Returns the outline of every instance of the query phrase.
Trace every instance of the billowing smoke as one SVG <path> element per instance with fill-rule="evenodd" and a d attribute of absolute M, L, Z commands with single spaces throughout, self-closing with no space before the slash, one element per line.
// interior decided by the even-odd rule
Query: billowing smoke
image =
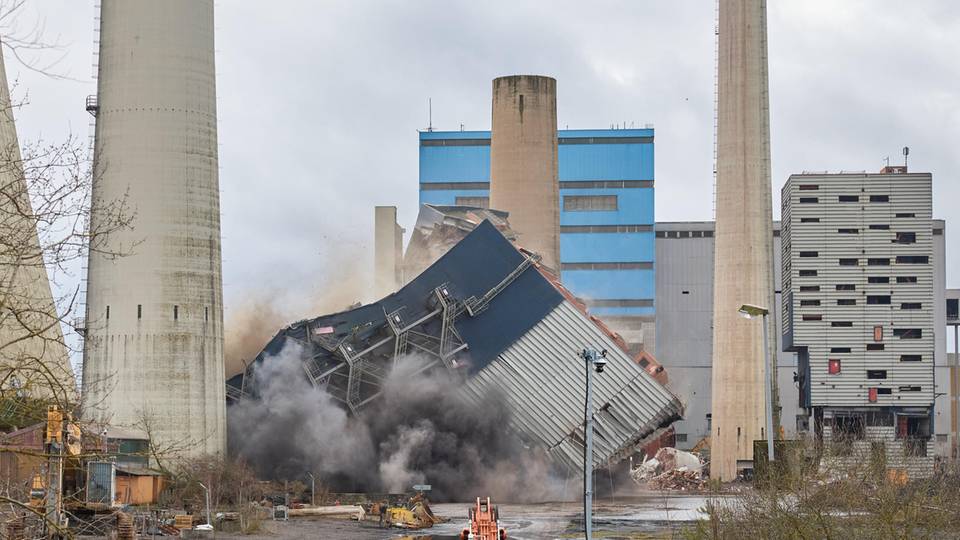
<path fill-rule="evenodd" d="M 525 447 L 506 429 L 511 415 L 503 397 L 495 393 L 484 396 L 480 406 L 469 404 L 459 395 L 459 383 L 441 369 L 414 374 L 423 361 L 415 356 L 402 359 L 385 384 L 382 396 L 368 405 L 359 417 L 350 416 L 324 392 L 314 389 L 305 379 L 300 362 L 301 351 L 289 346 L 277 356 L 268 359 L 254 372 L 262 399 L 233 405 L 228 412 L 230 451 L 251 463 L 263 478 L 300 479 L 308 470 L 322 478 L 326 488 L 336 491 L 405 492 L 418 482 L 433 485 L 432 500 L 466 501 L 488 495 L 504 501 L 556 500 L 563 497 L 564 480 L 552 474 L 545 455 Z"/>
<path fill-rule="evenodd" d="M 369 297 L 371 277 L 355 256 L 349 258 L 332 253 L 324 260 L 324 267 L 314 271 L 325 278 L 307 292 L 297 289 L 293 294 L 287 289 L 264 290 L 229 308 L 226 313 L 224 343 L 225 375 L 230 377 L 243 371 L 245 364 L 252 362 L 268 342 L 282 328 L 291 322 L 314 316 L 318 313 L 334 313 L 345 309 L 358 302 L 370 302 L 378 299 Z M 291 275 L 284 279 L 295 280 L 302 278 Z M 336 283 L 337 287 L 328 287 L 328 283 Z"/>

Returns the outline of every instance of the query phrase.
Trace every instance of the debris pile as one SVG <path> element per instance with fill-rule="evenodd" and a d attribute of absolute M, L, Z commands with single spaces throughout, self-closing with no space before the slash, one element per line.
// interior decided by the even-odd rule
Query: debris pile
<path fill-rule="evenodd" d="M 653 489 L 664 490 L 696 490 L 705 489 L 706 481 L 703 476 L 704 463 L 697 455 L 670 447 L 665 447 L 658 450 L 653 458 L 645 460 L 640 466 L 635 468 L 631 467 L 630 476 L 636 483 Z"/>

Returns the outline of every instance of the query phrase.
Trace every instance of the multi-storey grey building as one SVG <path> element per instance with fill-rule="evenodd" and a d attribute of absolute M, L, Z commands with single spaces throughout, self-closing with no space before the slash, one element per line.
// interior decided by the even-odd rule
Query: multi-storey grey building
<path fill-rule="evenodd" d="M 710 384 L 711 379 L 713 288 L 713 221 L 696 222 L 657 222 L 656 227 L 656 257 L 658 268 L 656 283 L 656 299 L 658 307 L 656 349 L 652 351 L 667 370 L 671 387 L 685 403 L 685 419 L 674 424 L 678 448 L 689 449 L 709 433 L 711 401 Z M 944 324 L 949 324 L 944 297 L 945 277 L 945 223 L 941 220 L 933 220 L 934 275 L 936 302 L 936 326 L 937 399 L 936 412 L 937 454 L 947 455 L 951 424 L 949 386 L 950 370 L 945 348 L 947 337 L 944 333 Z M 788 437 L 796 433 L 796 417 L 805 418 L 799 407 L 799 384 L 793 377 L 798 372 L 795 352 L 778 352 L 777 359 L 779 396 L 782 425 Z M 773 233 L 775 284 L 781 284 L 781 270 L 780 222 L 773 222 Z M 780 291 L 778 287 L 777 293 L 778 307 L 772 311 L 777 327 L 781 328 Z"/>
<path fill-rule="evenodd" d="M 934 242 L 932 211 L 932 176 L 928 173 L 908 173 L 905 167 L 887 167 L 879 174 L 855 173 L 791 175 L 782 191 L 782 350 L 797 352 L 800 406 L 807 415 L 807 428 L 823 439 L 883 442 L 889 459 L 910 456 L 914 462 L 931 455 L 926 444 L 933 431 L 935 329 Z"/>

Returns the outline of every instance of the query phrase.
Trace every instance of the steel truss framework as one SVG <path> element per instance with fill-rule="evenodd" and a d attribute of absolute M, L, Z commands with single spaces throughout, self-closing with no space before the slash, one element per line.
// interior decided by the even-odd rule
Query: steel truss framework
<path fill-rule="evenodd" d="M 443 284 L 433 289 L 424 301 L 425 315 L 421 306 L 406 306 L 384 314 L 381 325 L 368 322 L 354 327 L 350 333 L 338 339 L 332 336 L 327 327 L 311 327 L 311 322 L 304 322 L 301 331 L 288 332 L 286 337 L 303 349 L 302 366 L 306 377 L 314 387 L 327 393 L 356 414 L 381 395 L 388 374 L 405 356 L 416 355 L 427 360 L 416 368 L 414 375 L 440 366 L 461 377 L 467 362 L 460 356 L 468 349 L 455 324 L 460 317 L 474 317 L 480 315 L 494 298 L 540 259 L 538 255 L 530 254 L 512 271 L 481 297 L 472 296 L 462 301 L 456 299 L 448 285 Z M 240 388 L 227 384 L 227 401 L 237 401 L 251 396 L 253 392 L 248 387 L 254 379 L 255 364 L 249 364 L 244 372 Z M 407 313 L 418 313 L 413 318 Z"/>

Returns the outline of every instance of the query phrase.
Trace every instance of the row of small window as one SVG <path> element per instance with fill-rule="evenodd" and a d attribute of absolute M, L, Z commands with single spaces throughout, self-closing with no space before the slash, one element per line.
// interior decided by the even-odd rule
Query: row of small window
<path fill-rule="evenodd" d="M 890 224 L 871 224 L 868 229 L 875 230 L 890 230 Z M 817 217 L 801 217 L 800 220 L 801 223 L 819 223 L 821 218 Z M 896 213 L 895 216 L 897 218 L 912 218 L 916 217 L 916 213 Z"/>
<path fill-rule="evenodd" d="M 614 195 L 565 195 L 563 198 L 563 211 L 618 211 L 618 196 Z"/>
<path fill-rule="evenodd" d="M 618 197 L 615 195 L 594 195 L 576 196 L 563 196 L 563 211 L 618 211 Z M 488 209 L 490 206 L 489 197 L 483 196 L 459 196 L 455 198 L 455 205 Z"/>
<path fill-rule="evenodd" d="M 900 362 L 921 362 L 923 359 L 922 355 L 918 354 L 902 354 L 898 357 Z M 830 354 L 848 354 L 852 353 L 851 349 L 847 347 L 835 347 L 831 349 Z M 877 349 L 871 349 L 869 345 L 877 345 L 875 344 L 870 344 L 866 347 L 868 351 L 883 350 L 883 348 Z"/>
<path fill-rule="evenodd" d="M 911 244 L 916 243 L 916 232 L 895 232 L 895 238 L 891 240 L 892 243 L 903 244 Z M 859 229 L 855 228 L 838 228 L 837 230 L 838 234 L 859 234 Z"/>
<path fill-rule="evenodd" d="M 656 231 L 656 238 L 712 238 L 714 235 L 714 231 L 710 230 L 703 231 Z"/>
<path fill-rule="evenodd" d="M 172 313 L 174 320 L 178 320 L 180 312 L 178 305 L 174 305 Z M 138 303 L 137 308 L 137 320 L 142 319 L 143 311 L 142 305 Z M 109 305 L 106 306 L 105 314 L 106 320 L 110 320 L 111 311 Z M 209 307 L 204 307 L 204 320 L 209 320 Z"/>
<path fill-rule="evenodd" d="M 890 276 L 868 276 L 868 283 L 875 284 L 885 284 L 890 283 Z M 814 269 L 799 269 L 799 277 L 818 277 L 818 270 Z M 917 276 L 896 276 L 896 283 L 917 283 Z M 847 290 L 838 288 L 837 290 Z"/>
<path fill-rule="evenodd" d="M 869 276 L 867 282 L 873 284 L 886 283 L 890 283 L 890 278 L 883 276 Z M 918 281 L 916 276 L 896 276 L 896 283 L 917 283 Z M 854 284 L 835 284 L 835 291 L 856 291 L 856 285 Z M 820 285 L 802 285 L 798 288 L 800 292 L 817 292 L 821 291 Z M 816 276 L 816 270 L 800 270 L 800 277 Z"/>
<path fill-rule="evenodd" d="M 916 328 L 895 328 L 893 331 L 893 337 L 900 339 L 922 339 L 923 336 L 922 329 Z M 851 349 L 848 347 L 835 347 L 831 349 L 831 353 L 850 353 Z M 883 327 L 879 326 L 874 327 L 875 339 L 879 328 L 881 333 Z M 814 315 L 810 317 L 821 317 L 817 319 L 803 319 L 806 320 L 822 320 L 822 316 L 819 315 Z M 880 341 L 882 341 L 882 336 L 880 336 Z"/>
<path fill-rule="evenodd" d="M 838 202 L 845 203 L 855 203 L 860 202 L 860 196 L 856 195 L 840 195 L 838 198 Z M 869 202 L 876 203 L 886 203 L 891 201 L 888 195 L 869 195 Z M 800 197 L 799 202 L 802 203 L 819 203 L 819 197 Z"/>
<path fill-rule="evenodd" d="M 895 257 L 895 264 L 929 264 L 929 256 L 919 255 L 904 255 Z M 890 258 L 867 258 L 867 266 L 889 266 L 891 262 Z M 841 258 L 837 260 L 841 266 L 855 266 L 859 265 L 859 259 L 855 258 Z M 815 258 L 819 257 L 819 251 L 799 251 L 799 258 Z"/>
<path fill-rule="evenodd" d="M 867 305 L 887 305 L 891 304 L 891 296 L 867 296 Z M 904 302 L 900 304 L 900 310 L 918 310 L 922 309 L 922 303 L 916 302 Z M 821 300 L 817 299 L 804 299 L 800 301 L 801 307 L 812 307 L 821 305 Z M 857 305 L 856 299 L 837 299 L 835 304 L 840 306 Z M 808 319 L 811 320 L 820 320 L 818 319 Z"/>

